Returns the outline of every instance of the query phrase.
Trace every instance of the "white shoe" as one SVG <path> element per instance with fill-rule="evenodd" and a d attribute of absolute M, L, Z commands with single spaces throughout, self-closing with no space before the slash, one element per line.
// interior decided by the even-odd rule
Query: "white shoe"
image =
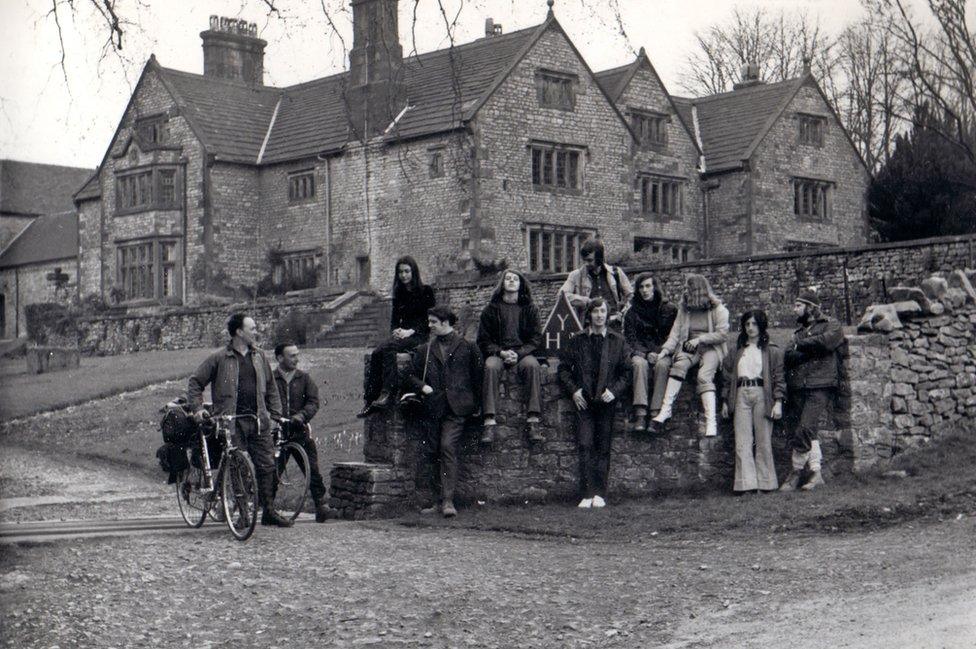
<path fill-rule="evenodd" d="M 606 506 L 606 503 L 604 499 L 598 495 L 595 495 L 592 500 L 592 508 L 602 508 Z"/>
<path fill-rule="evenodd" d="M 583 498 L 578 505 L 578 508 L 590 508 L 593 506 L 594 500 L 593 498 Z"/>
<path fill-rule="evenodd" d="M 713 437 L 717 436 L 716 401 L 716 397 L 715 392 L 706 392 L 701 395 L 701 399 L 705 416 L 705 437 Z"/>
<path fill-rule="evenodd" d="M 652 420 L 660 424 L 664 424 L 671 418 L 673 405 L 678 395 L 682 385 L 681 381 L 669 377 L 660 411 Z"/>

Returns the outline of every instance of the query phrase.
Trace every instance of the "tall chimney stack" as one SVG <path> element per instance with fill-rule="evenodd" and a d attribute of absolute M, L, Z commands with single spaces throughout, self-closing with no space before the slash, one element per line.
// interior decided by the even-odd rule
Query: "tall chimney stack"
<path fill-rule="evenodd" d="M 349 107 L 351 124 L 359 136 L 367 138 L 384 131 L 403 107 L 405 99 L 402 89 L 401 73 L 403 62 L 403 55 L 398 33 L 398 0 L 352 0 L 353 18 L 353 44 L 349 54 L 350 70 L 346 99 Z"/>
<path fill-rule="evenodd" d="M 257 38 L 257 25 L 241 20 L 213 15 L 210 19 L 210 28 L 200 34 L 203 43 L 204 71 L 205 76 L 243 82 L 252 85 L 263 85 L 263 69 L 264 49 L 267 44 L 264 40 Z"/>
<path fill-rule="evenodd" d="M 741 72 L 742 77 L 740 82 L 734 84 L 732 88 L 736 90 L 762 84 L 762 82 L 759 77 L 759 68 L 758 64 L 752 63 L 742 64 Z"/>

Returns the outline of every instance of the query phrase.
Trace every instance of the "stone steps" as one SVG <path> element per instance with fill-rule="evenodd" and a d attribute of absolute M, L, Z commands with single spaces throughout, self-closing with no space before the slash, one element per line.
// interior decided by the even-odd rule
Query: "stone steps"
<path fill-rule="evenodd" d="M 380 298 L 375 298 L 342 321 L 329 331 L 318 336 L 313 342 L 313 346 L 324 348 L 351 347 L 372 347 L 387 334 L 390 304 L 388 300 Z"/>

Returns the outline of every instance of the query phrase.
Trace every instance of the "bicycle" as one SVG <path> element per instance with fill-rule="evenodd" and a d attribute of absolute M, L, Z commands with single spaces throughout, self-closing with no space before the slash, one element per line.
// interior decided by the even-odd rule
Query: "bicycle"
<path fill-rule="evenodd" d="M 288 419 L 282 418 L 277 420 L 278 425 L 274 431 L 275 447 L 276 488 L 274 502 L 275 509 L 287 520 L 294 520 L 302 512 L 309 493 L 311 474 L 307 453 L 288 431 L 295 423 Z M 311 436 L 311 427 L 303 422 L 302 427 L 305 436 Z"/>
<path fill-rule="evenodd" d="M 215 512 L 219 506 L 223 512 L 223 518 L 232 534 L 237 540 L 245 541 L 252 535 L 257 522 L 258 492 L 256 476 L 253 464 L 246 452 L 235 444 L 234 438 L 235 420 L 245 418 L 257 420 L 256 415 L 224 415 L 210 419 L 214 424 L 198 426 L 200 460 L 198 464 L 191 461 L 188 468 L 181 473 L 176 484 L 176 492 L 181 514 L 185 522 L 192 528 L 201 528 L 209 513 L 216 521 L 221 519 Z M 211 466 L 208 438 L 220 447 L 220 456 L 215 470 Z"/>

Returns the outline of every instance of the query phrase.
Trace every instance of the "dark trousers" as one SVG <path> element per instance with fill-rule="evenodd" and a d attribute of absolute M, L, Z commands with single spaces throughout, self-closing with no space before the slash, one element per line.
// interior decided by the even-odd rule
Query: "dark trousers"
<path fill-rule="evenodd" d="M 396 354 L 411 351 L 421 344 L 423 340 L 422 336 L 415 335 L 405 339 L 389 339 L 377 346 L 371 353 L 364 377 L 364 399 L 366 403 L 370 403 L 377 399 L 384 389 L 392 396 L 396 390 Z"/>
<path fill-rule="evenodd" d="M 792 450 L 805 454 L 811 450 L 812 442 L 818 440 L 818 432 L 822 429 L 825 417 L 829 418 L 833 410 L 833 404 L 834 388 L 821 388 L 798 390 L 790 394 L 793 404 L 791 420 L 793 424 L 790 440 Z"/>
<path fill-rule="evenodd" d="M 305 426 L 289 425 L 289 441 L 297 443 L 305 450 L 308 459 L 310 470 L 310 493 L 317 504 L 326 494 L 326 489 L 322 475 L 319 468 L 317 448 L 316 442 L 307 432 Z M 280 455 L 278 461 L 282 467 L 288 459 L 290 453 Z"/>
<path fill-rule="evenodd" d="M 615 411 L 615 402 L 608 404 L 590 403 L 585 410 L 578 411 L 579 488 L 581 498 L 591 498 L 595 495 L 606 496 L 608 483 L 613 420 Z"/>
<path fill-rule="evenodd" d="M 249 419 L 235 419 L 237 433 L 248 453 L 254 465 L 258 487 L 259 499 L 262 507 L 270 507 L 274 501 L 275 482 L 274 447 L 270 430 L 260 430 L 256 421 Z"/>
<path fill-rule="evenodd" d="M 421 473 L 426 476 L 435 475 L 434 484 L 427 483 L 421 487 L 430 488 L 436 494 L 439 490 L 441 502 L 452 501 L 457 483 L 459 445 L 464 429 L 465 417 L 447 414 L 438 421 L 428 421 L 427 438 L 425 442 L 426 447 L 424 457 L 427 466 L 421 469 Z M 429 470 L 436 467 L 435 471 Z"/>

